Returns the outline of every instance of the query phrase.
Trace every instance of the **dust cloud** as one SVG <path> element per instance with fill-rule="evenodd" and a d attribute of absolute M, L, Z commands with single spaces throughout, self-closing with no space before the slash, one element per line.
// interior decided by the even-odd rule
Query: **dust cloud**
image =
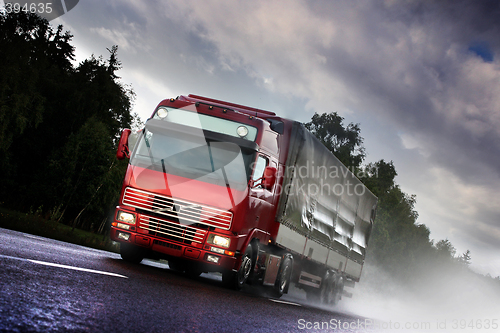
<path fill-rule="evenodd" d="M 373 331 L 394 332 L 495 332 L 500 331 L 500 281 L 474 273 L 466 268 L 459 270 L 455 268 L 448 270 L 442 268 L 436 269 L 421 270 L 407 283 L 397 283 L 393 277 L 374 266 L 365 265 L 361 281 L 353 289 L 349 289 L 353 294 L 353 298 L 343 298 L 335 310 L 346 313 L 350 313 L 372 319 L 374 322 Z"/>

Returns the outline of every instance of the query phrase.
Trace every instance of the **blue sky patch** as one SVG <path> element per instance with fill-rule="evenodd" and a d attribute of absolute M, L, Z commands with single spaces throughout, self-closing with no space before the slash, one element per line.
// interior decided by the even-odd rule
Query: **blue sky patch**
<path fill-rule="evenodd" d="M 474 53 L 479 56 L 486 62 L 492 62 L 494 57 L 494 56 L 487 42 L 474 42 L 469 46 L 468 50 Z"/>

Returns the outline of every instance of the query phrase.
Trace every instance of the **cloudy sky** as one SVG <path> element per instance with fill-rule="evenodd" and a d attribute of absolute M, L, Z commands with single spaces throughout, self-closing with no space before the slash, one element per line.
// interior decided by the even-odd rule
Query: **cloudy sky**
<path fill-rule="evenodd" d="M 51 24 L 61 24 L 72 33 L 78 62 L 92 55 L 108 57 L 106 49 L 117 43 L 123 67 L 120 73 L 123 83 L 130 84 L 137 94 L 134 110 L 145 120 L 161 99 L 192 93 L 275 111 L 279 115 L 305 122 L 315 113 L 336 111 L 349 122 L 360 123 L 369 162 L 385 159 L 394 161 L 398 174 L 397 181 L 405 192 L 417 195 L 418 222 L 428 226 L 435 241 L 448 238 L 460 254 L 471 249 L 473 266 L 479 272 L 500 276 L 500 87 L 500 6 L 498 1 L 424 1 L 414 0 L 360 1 L 294 0 L 190 1 L 82 0 L 75 8 Z"/>

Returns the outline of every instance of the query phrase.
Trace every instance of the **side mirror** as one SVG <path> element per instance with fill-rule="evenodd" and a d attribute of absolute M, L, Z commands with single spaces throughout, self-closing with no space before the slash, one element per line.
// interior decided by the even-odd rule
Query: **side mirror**
<path fill-rule="evenodd" d="M 130 152 L 128 142 L 129 137 L 131 133 L 131 129 L 124 129 L 122 132 L 118 145 L 116 156 L 118 160 L 122 160 L 125 158 L 129 158 L 130 156 Z"/>
<path fill-rule="evenodd" d="M 271 191 L 276 181 L 276 168 L 267 166 L 264 171 L 264 173 L 262 179 L 262 183 L 261 183 L 263 188 Z"/>

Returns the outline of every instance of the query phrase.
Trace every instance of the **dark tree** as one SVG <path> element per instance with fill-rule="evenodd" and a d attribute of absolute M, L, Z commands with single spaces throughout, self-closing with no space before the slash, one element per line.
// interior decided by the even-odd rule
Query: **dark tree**
<path fill-rule="evenodd" d="M 363 172 L 358 173 L 361 176 L 360 180 L 380 199 L 385 195 L 389 193 L 391 189 L 395 187 L 395 178 L 397 174 L 395 167 L 392 161 L 390 162 L 386 162 L 383 160 L 374 163 L 370 163 L 363 168 Z"/>
<path fill-rule="evenodd" d="M 454 247 L 448 239 L 444 239 L 446 240 L 441 240 L 437 242 L 435 246 L 437 250 L 438 256 L 439 256 L 445 259 L 453 259 L 456 253 L 456 249 Z"/>
<path fill-rule="evenodd" d="M 466 266 L 469 266 L 471 262 L 471 255 L 470 250 L 466 250 L 461 256 L 457 258 L 458 262 Z"/>
<path fill-rule="evenodd" d="M 77 224 L 86 229 L 97 228 L 108 215 L 118 196 L 125 165 L 114 158 L 116 142 L 121 129 L 132 126 L 133 116 L 131 112 L 134 93 L 130 88 L 120 83 L 116 72 L 122 67 L 118 57 L 118 46 L 109 48 L 109 58 L 105 60 L 92 56 L 73 68 L 74 48 L 71 44 L 72 35 L 59 26 L 55 31 L 47 21 L 32 13 L 0 14 L 0 135 L 0 202 L 8 207 L 23 211 L 35 210 L 42 211 L 44 215 L 68 223 Z"/>
<path fill-rule="evenodd" d="M 0 149 L 4 152 L 9 148 L 15 138 L 24 133 L 26 129 L 35 128 L 43 121 L 47 96 L 44 94 L 56 77 L 60 78 L 61 74 L 71 72 L 72 68 L 71 62 L 74 58 L 74 47 L 68 44 L 72 37 L 68 32 L 62 33 L 62 25 L 55 32 L 49 25 L 47 21 L 34 14 L 21 12 L 9 14 L 0 13 L 0 70 L 0 120 Z M 50 85 L 44 87 L 45 83 Z"/>
<path fill-rule="evenodd" d="M 353 169 L 358 169 L 366 156 L 363 144 L 363 139 L 360 135 L 360 129 L 359 124 L 355 124 L 351 123 L 346 126 L 343 125 L 344 118 L 340 116 L 335 112 L 329 113 L 324 113 L 321 115 L 315 113 L 310 122 L 305 123 L 305 127 L 313 134 L 344 164 Z"/>

